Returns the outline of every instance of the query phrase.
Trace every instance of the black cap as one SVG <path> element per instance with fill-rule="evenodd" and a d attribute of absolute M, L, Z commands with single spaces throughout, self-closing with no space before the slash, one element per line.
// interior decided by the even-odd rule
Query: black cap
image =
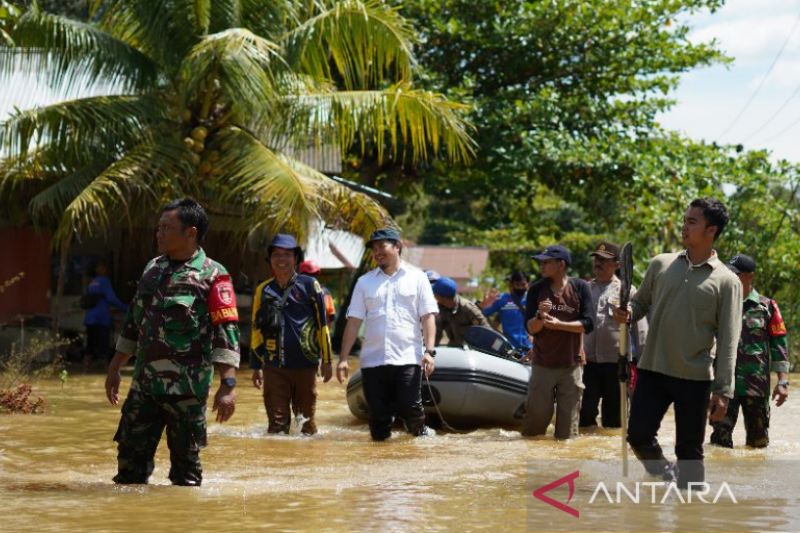
<path fill-rule="evenodd" d="M 375 241 L 384 240 L 395 241 L 399 242 L 401 239 L 400 234 L 398 230 L 394 228 L 387 227 L 374 231 L 371 235 L 369 240 L 367 241 L 366 246 L 368 247 Z"/>
<path fill-rule="evenodd" d="M 566 247 L 559 245 L 554 245 L 552 246 L 548 246 L 542 253 L 531 256 L 532 258 L 538 261 L 542 261 L 554 259 L 564 260 L 567 265 L 571 265 L 571 255 L 569 251 Z"/>
<path fill-rule="evenodd" d="M 731 258 L 727 264 L 727 267 L 736 274 L 755 272 L 756 267 L 756 263 L 750 256 L 743 254 L 738 254 Z"/>
<path fill-rule="evenodd" d="M 620 252 L 620 248 L 618 244 L 606 241 L 605 241 L 598 244 L 597 248 L 588 255 L 593 256 L 598 256 L 607 259 L 619 259 Z"/>

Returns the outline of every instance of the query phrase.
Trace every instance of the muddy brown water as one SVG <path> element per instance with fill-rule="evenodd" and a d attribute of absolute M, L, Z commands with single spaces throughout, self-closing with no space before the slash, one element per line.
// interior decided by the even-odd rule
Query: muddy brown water
<path fill-rule="evenodd" d="M 39 382 L 34 389 L 49 400 L 46 415 L 0 415 L 0 531 L 182 531 L 186 530 L 361 531 L 387 532 L 432 531 L 800 531 L 800 397 L 792 396 L 785 406 L 772 409 L 771 446 L 764 451 L 743 448 L 744 430 L 737 427 L 735 450 L 706 447 L 709 492 L 689 503 L 686 494 L 668 493 L 632 459 L 629 478 L 621 478 L 619 431 L 601 429 L 567 442 L 555 442 L 551 436 L 526 440 L 513 431 L 488 427 L 464 434 L 444 433 L 420 440 L 397 434 L 387 443 L 371 443 L 366 425 L 354 419 L 347 408 L 344 385 L 319 383 L 318 436 L 268 436 L 263 405 L 258 391 L 249 385 L 249 372 L 241 372 L 236 415 L 228 424 L 209 423 L 209 446 L 203 450 L 204 482 L 201 488 L 171 487 L 166 477 L 169 468 L 166 441 L 162 440 L 156 459 L 156 469 L 149 486 L 116 486 L 109 481 L 115 473 L 116 451 L 112 440 L 120 413 L 105 400 L 102 375 L 71 375 L 63 388 L 58 380 Z M 572 499 L 565 482 L 545 494 L 563 505 L 561 509 L 533 496 L 532 491 L 576 472 Z M 675 436 L 671 412 L 662 426 L 661 442 L 671 454 Z"/>

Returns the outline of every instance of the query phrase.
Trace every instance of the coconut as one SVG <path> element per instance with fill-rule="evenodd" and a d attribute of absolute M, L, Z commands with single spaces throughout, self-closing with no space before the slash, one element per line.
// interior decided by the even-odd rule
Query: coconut
<path fill-rule="evenodd" d="M 199 169 L 201 173 L 206 174 L 210 173 L 212 169 L 212 167 L 210 163 L 206 161 L 205 161 L 200 164 Z"/>
<path fill-rule="evenodd" d="M 187 109 L 185 109 L 181 112 L 180 117 L 183 122 L 187 123 L 191 120 L 192 116 L 191 110 Z"/>
<path fill-rule="evenodd" d="M 201 159 L 199 154 L 195 153 L 191 153 L 190 157 L 190 161 L 191 161 L 193 165 L 197 165 L 200 163 Z"/>
<path fill-rule="evenodd" d="M 194 128 L 191 133 L 191 137 L 195 140 L 201 142 L 205 140 L 208 134 L 208 130 L 203 126 L 199 126 Z"/>
<path fill-rule="evenodd" d="M 195 141 L 190 137 L 184 137 L 183 141 L 185 145 L 188 149 L 194 149 Z"/>
<path fill-rule="evenodd" d="M 201 153 L 204 150 L 205 146 L 203 142 L 201 141 L 194 141 L 193 143 L 192 150 L 197 153 Z"/>

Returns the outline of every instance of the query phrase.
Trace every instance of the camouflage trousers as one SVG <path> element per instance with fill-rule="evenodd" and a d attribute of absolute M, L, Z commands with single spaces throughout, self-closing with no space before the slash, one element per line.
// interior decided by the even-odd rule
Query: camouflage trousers
<path fill-rule="evenodd" d="M 118 444 L 118 472 L 113 481 L 120 484 L 146 484 L 154 468 L 154 456 L 165 427 L 171 462 L 169 478 L 174 485 L 199 486 L 202 480 L 202 470 L 198 452 L 206 445 L 206 400 L 190 396 L 159 395 L 155 396 L 131 390 L 123 405 L 120 423 L 114 439 Z"/>
<path fill-rule="evenodd" d="M 746 445 L 755 448 L 762 448 L 768 446 L 769 404 L 766 398 L 743 396 L 730 399 L 727 412 L 723 420 L 711 424 L 713 429 L 710 439 L 710 443 L 729 448 L 733 448 L 733 431 L 737 423 L 740 406 L 743 414 L 746 434 Z"/>

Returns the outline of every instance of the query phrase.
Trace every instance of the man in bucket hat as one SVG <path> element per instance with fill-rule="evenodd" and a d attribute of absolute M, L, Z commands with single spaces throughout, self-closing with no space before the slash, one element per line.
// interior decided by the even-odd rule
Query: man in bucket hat
<path fill-rule="evenodd" d="M 373 232 L 367 244 L 378 267 L 362 276 L 357 281 L 347 313 L 348 319 L 343 338 L 336 378 L 343 383 L 348 374 L 348 357 L 355 341 L 361 324 L 365 323 L 365 336 L 360 356 L 364 393 L 368 405 L 370 432 L 373 440 L 382 441 L 390 437 L 392 425 L 395 415 L 403 420 L 408 432 L 416 436 L 430 435 L 433 431 L 426 427 L 421 395 L 422 371 L 428 377 L 434 369 L 437 303 L 425 272 L 401 260 L 402 245 L 399 232 L 393 228 L 385 228 Z"/>
<path fill-rule="evenodd" d="M 253 299 L 251 341 L 253 374 L 252 379 L 254 386 L 264 391 L 264 402 L 269 422 L 268 433 L 289 433 L 292 410 L 298 420 L 303 419 L 301 433 L 308 435 L 314 434 L 317 430 L 314 418 L 316 403 L 316 377 L 320 364 L 324 382 L 332 378 L 331 342 L 326 314 L 323 290 L 315 278 L 295 272 L 303 257 L 302 250 L 292 235 L 277 234 L 269 245 L 267 258 L 274 276 L 257 286 Z"/>

